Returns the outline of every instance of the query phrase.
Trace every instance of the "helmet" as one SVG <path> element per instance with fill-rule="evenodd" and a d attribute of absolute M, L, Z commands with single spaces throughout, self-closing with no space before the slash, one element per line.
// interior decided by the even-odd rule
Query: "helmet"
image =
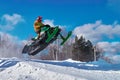
<path fill-rule="evenodd" d="M 37 18 L 38 21 L 41 21 L 42 19 L 41 15 L 40 17 L 39 15 Z"/>

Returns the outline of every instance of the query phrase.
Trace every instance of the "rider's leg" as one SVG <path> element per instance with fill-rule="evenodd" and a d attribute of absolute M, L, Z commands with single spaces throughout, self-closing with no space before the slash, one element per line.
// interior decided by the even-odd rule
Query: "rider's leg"
<path fill-rule="evenodd" d="M 37 36 L 31 39 L 31 40 L 35 41 L 35 40 L 39 39 L 41 34 L 40 33 L 40 29 L 39 31 L 35 31 L 37 35 Z"/>
<path fill-rule="evenodd" d="M 41 36 L 41 30 L 37 30 L 39 31 L 36 31 L 37 35 L 36 39 L 39 39 Z"/>
<path fill-rule="evenodd" d="M 39 39 L 41 36 L 40 31 L 37 35 L 37 39 Z"/>

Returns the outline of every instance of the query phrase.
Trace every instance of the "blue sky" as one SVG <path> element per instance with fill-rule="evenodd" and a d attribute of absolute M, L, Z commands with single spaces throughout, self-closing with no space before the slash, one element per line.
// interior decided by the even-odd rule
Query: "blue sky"
<path fill-rule="evenodd" d="M 79 36 L 84 35 L 85 37 L 86 38 L 90 40 L 94 43 L 99 43 L 99 45 L 101 41 L 101 47 L 111 46 L 120 44 L 120 1 L 118 0 L 1 0 L 0 3 L 0 32 L 8 33 L 9 34 L 13 36 L 17 36 L 20 40 L 24 40 L 28 38 L 30 35 L 35 36 L 35 33 L 33 29 L 33 23 L 37 16 L 41 16 L 43 17 L 43 21 L 44 23 L 48 23 L 54 26 L 57 25 L 59 25 L 66 28 L 67 31 L 71 31 L 72 30 L 74 35 L 78 35 Z M 104 46 L 102 45 L 105 44 Z"/>
<path fill-rule="evenodd" d="M 76 25 L 77 26 L 83 25 L 89 23 L 94 23 L 98 20 L 103 20 L 101 21 L 105 24 L 113 24 L 115 20 L 116 21 L 120 22 L 120 16 L 116 5 L 114 4 L 118 4 L 117 3 L 109 2 L 112 0 L 61 0 L 63 1 L 59 0 L 3 0 L 5 1 L 0 1 L 0 17 L 1 17 L 5 14 L 7 14 L 11 16 L 13 16 L 13 14 L 17 14 L 21 16 L 25 21 L 26 22 L 20 22 L 19 24 L 15 25 L 15 28 L 11 31 L 9 31 L 7 32 L 13 35 L 17 36 L 22 39 L 24 39 L 29 35 L 33 35 L 34 31 L 33 30 L 33 23 L 37 16 L 41 15 L 41 17 L 42 15 L 44 20 L 47 19 L 54 20 L 54 24 L 59 25 L 63 25 L 68 27 L 65 29 L 69 30 L 67 31 L 75 29 Z M 111 4 L 113 3 L 113 5 L 108 5 Z"/>

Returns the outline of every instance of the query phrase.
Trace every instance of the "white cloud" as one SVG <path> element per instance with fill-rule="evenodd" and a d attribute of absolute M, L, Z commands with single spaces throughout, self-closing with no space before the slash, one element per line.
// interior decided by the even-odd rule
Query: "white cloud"
<path fill-rule="evenodd" d="M 120 46 L 120 42 L 110 42 L 112 43 L 108 42 L 98 42 L 97 45 L 105 51 L 105 53 L 112 55 L 115 55 L 120 54 L 120 48 L 119 50 Z"/>
<path fill-rule="evenodd" d="M 1 32 L 0 33 L 0 40 L 5 40 L 14 41 L 15 42 L 18 38 L 7 33 Z"/>
<path fill-rule="evenodd" d="M 0 24 L 0 28 L 3 30 L 10 31 L 8 30 L 13 30 L 15 26 L 19 23 L 24 21 L 24 20 L 21 15 L 17 14 L 10 15 L 8 14 L 4 14 L 1 18 Z"/>
<path fill-rule="evenodd" d="M 112 63 L 120 64 L 120 55 L 116 55 L 112 57 Z"/>
<path fill-rule="evenodd" d="M 43 21 L 44 24 L 48 24 L 52 27 L 59 26 L 59 28 L 60 28 L 64 31 L 66 26 L 60 25 L 58 25 L 54 24 L 54 20 L 51 20 L 47 19 Z"/>
<path fill-rule="evenodd" d="M 104 37 L 107 37 L 105 38 L 110 40 L 111 39 L 115 39 L 116 37 L 116 36 L 120 38 L 119 34 L 120 36 L 120 24 L 116 24 L 118 23 L 110 25 L 102 24 L 102 22 L 100 21 L 96 21 L 96 23 L 92 24 L 92 23 L 81 25 L 83 26 L 79 26 L 74 29 L 73 34 L 78 36 L 78 37 L 82 35 L 86 38 L 94 42 L 98 42 L 104 40 Z"/>
<path fill-rule="evenodd" d="M 111 61 L 111 62 L 116 64 L 120 63 L 120 42 L 110 42 L 112 43 L 108 42 L 98 42 L 97 44 L 99 47 L 100 48 L 104 51 L 105 55 L 105 57 L 109 58 Z"/>
<path fill-rule="evenodd" d="M 48 24 L 53 27 L 56 26 L 54 24 L 54 20 L 51 20 L 47 19 L 43 21 L 44 24 Z"/>

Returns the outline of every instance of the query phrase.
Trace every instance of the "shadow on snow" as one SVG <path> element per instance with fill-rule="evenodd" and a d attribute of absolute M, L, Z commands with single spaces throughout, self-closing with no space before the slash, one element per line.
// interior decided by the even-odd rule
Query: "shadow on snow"
<path fill-rule="evenodd" d="M 17 64 L 19 61 L 15 60 L 5 59 L 1 60 L 3 59 L 0 59 L 0 69 L 4 69 L 10 67 L 11 67 Z"/>
<path fill-rule="evenodd" d="M 120 64 L 112 64 L 106 63 L 102 62 L 104 63 L 100 62 L 92 62 L 88 63 L 84 62 L 76 62 L 62 61 L 48 61 L 40 60 L 42 61 L 38 60 L 39 61 L 35 60 L 32 60 L 30 61 L 37 62 L 48 64 L 56 65 L 60 66 L 71 67 L 79 69 L 92 70 L 100 70 L 105 71 L 112 70 L 116 70 L 114 71 L 120 70 Z"/>

